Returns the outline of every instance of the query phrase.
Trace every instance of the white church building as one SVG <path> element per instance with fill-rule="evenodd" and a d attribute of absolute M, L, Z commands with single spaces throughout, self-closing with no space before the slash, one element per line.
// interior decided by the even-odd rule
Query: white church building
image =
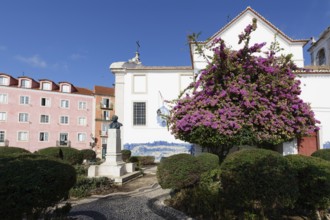
<path fill-rule="evenodd" d="M 179 153 L 196 153 L 199 149 L 192 144 L 175 139 L 168 129 L 164 120 L 158 114 L 165 113 L 171 108 L 163 101 L 176 99 L 180 93 L 192 82 L 194 74 L 198 74 L 200 70 L 206 67 L 207 63 L 205 59 L 196 52 L 195 44 L 190 44 L 191 66 L 142 66 L 138 52 L 133 59 L 126 62 L 115 62 L 110 65 L 110 70 L 115 76 L 115 93 L 116 99 L 115 103 L 116 113 L 123 124 L 122 131 L 122 148 L 131 150 L 133 155 L 151 155 L 157 159 Z M 281 150 L 283 154 L 296 153 L 309 154 L 317 149 L 326 147 L 330 145 L 330 100 L 326 96 L 330 79 L 330 68 L 313 66 L 296 74 L 298 78 L 302 82 L 301 87 L 302 91 L 301 98 L 306 102 L 310 103 L 317 119 L 321 121 L 320 130 L 314 137 L 309 137 L 302 141 L 295 141 L 288 143 L 284 143 Z M 208 46 L 216 37 L 222 39 L 235 50 L 242 47 L 238 43 L 238 36 L 248 24 L 252 24 L 252 19 L 256 17 L 258 29 L 251 34 L 250 44 L 266 42 L 265 49 L 273 42 L 276 35 L 276 40 L 283 49 L 282 54 L 293 54 L 293 60 L 298 67 L 304 67 L 303 48 L 310 40 L 296 40 L 289 37 L 253 9 L 248 7 L 206 41 L 198 44 Z M 311 53 L 313 65 L 330 65 L 330 32 L 328 28 L 317 41 L 314 40 L 309 52 Z M 203 51 L 208 55 L 212 55 L 212 51 Z"/>

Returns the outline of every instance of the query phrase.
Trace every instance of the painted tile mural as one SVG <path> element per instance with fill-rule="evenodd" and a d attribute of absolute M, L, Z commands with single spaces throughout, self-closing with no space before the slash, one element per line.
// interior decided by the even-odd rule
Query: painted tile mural
<path fill-rule="evenodd" d="M 183 153 L 194 154 L 194 147 L 192 144 L 184 143 L 171 143 L 163 141 L 154 141 L 156 142 L 148 143 L 135 143 L 127 144 L 129 143 L 124 144 L 124 149 L 130 150 L 132 154 L 132 156 L 154 156 L 155 158 L 155 162 L 159 162 L 160 161 L 162 157 L 168 157 L 175 154 Z"/>

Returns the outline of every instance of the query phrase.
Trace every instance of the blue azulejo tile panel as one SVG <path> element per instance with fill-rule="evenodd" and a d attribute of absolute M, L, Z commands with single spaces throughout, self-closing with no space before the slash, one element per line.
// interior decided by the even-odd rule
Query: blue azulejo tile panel
<path fill-rule="evenodd" d="M 330 149 L 330 141 L 325 141 L 327 142 L 323 143 L 323 148 L 326 149 Z"/>
<path fill-rule="evenodd" d="M 132 154 L 132 156 L 154 156 L 155 158 L 155 162 L 159 162 L 160 161 L 162 157 L 168 157 L 175 154 L 184 153 L 194 154 L 194 147 L 192 144 L 186 143 L 172 143 L 164 141 L 154 141 L 156 142 L 148 143 L 128 143 L 124 144 L 124 149 L 130 150 Z"/>

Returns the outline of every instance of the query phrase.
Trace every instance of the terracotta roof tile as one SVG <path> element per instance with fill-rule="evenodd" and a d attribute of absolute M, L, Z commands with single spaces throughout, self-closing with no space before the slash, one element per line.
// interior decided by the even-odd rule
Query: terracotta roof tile
<path fill-rule="evenodd" d="M 114 96 L 115 92 L 115 89 L 113 87 L 109 87 L 99 86 L 95 85 L 97 86 L 94 86 L 94 94 L 99 95 L 105 95 Z"/>

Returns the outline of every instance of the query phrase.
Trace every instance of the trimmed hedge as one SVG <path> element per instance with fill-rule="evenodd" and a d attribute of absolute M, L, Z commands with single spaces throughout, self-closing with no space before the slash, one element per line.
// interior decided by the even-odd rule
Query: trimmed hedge
<path fill-rule="evenodd" d="M 131 151 L 129 150 L 123 149 L 125 150 L 121 150 L 122 158 L 123 161 L 125 162 L 129 162 L 129 160 L 131 156 Z"/>
<path fill-rule="evenodd" d="M 313 153 L 312 154 L 311 156 L 320 158 L 325 160 L 330 161 L 330 149 L 321 149 L 319 150 L 318 150 Z"/>
<path fill-rule="evenodd" d="M 304 210 L 313 211 L 320 209 L 327 209 L 330 205 L 330 162 L 323 160 L 319 158 L 300 155 L 290 155 L 286 156 L 296 172 L 296 177 L 298 181 L 299 192 L 299 196 L 297 202 L 296 200 L 295 208 Z"/>
<path fill-rule="evenodd" d="M 72 165 L 81 164 L 83 161 L 83 157 L 82 153 L 78 150 L 74 148 L 64 147 L 49 147 L 47 148 L 41 149 L 38 151 L 37 152 L 38 154 L 47 156 L 64 160 Z"/>
<path fill-rule="evenodd" d="M 0 215 L 2 219 L 22 219 L 24 215 L 28 219 L 37 219 L 49 207 L 53 206 L 63 199 L 67 199 L 70 188 L 75 184 L 76 178 L 76 173 L 74 168 L 70 165 L 61 161 L 40 155 L 32 154 L 21 154 L 23 155 L 9 156 L 0 156 L 0 168 L 1 172 L 0 177 L 0 201 L 2 201 L 0 208 Z"/>
<path fill-rule="evenodd" d="M 191 155 L 187 154 L 176 154 L 178 155 L 173 155 L 160 162 L 157 169 L 157 178 L 159 183 L 162 188 L 169 188 L 177 190 L 192 186 L 198 182 L 202 171 L 200 168 L 200 164 L 197 158 Z"/>
<path fill-rule="evenodd" d="M 83 176 L 79 176 L 76 183 L 72 188 L 70 191 L 70 197 L 80 198 L 92 195 L 93 193 L 102 192 L 102 190 L 108 190 L 112 188 L 114 188 L 114 181 L 106 177 L 88 178 L 90 177 Z"/>
<path fill-rule="evenodd" d="M 205 172 L 211 170 L 213 170 L 219 168 L 219 157 L 217 155 L 210 153 L 203 153 L 199 155 L 198 154 L 197 158 L 200 163 L 201 163 L 201 167 Z"/>
<path fill-rule="evenodd" d="M 253 212 L 255 211 L 262 216 L 267 212 L 275 214 L 275 211 L 285 207 L 292 207 L 298 196 L 298 185 L 293 171 L 288 160 L 280 154 L 273 151 L 262 149 L 250 149 L 236 152 L 229 155 L 227 157 L 221 165 L 221 170 L 220 179 L 222 188 L 220 193 L 224 200 L 224 204 L 229 209 L 234 210 L 237 214 L 241 214 L 245 211 L 250 210 Z"/>
<path fill-rule="evenodd" d="M 17 147 L 0 147 L 0 155 L 9 155 L 16 154 L 27 153 L 31 153 L 31 152 L 25 149 Z"/>
<path fill-rule="evenodd" d="M 96 155 L 95 151 L 94 151 L 91 149 L 82 149 L 84 150 L 80 150 L 81 155 L 82 153 L 83 160 L 91 161 L 95 161 L 96 159 Z"/>
<path fill-rule="evenodd" d="M 129 162 L 134 163 L 138 163 L 138 165 L 151 165 L 155 164 L 155 157 L 153 156 L 132 156 L 131 158 L 130 156 Z"/>

